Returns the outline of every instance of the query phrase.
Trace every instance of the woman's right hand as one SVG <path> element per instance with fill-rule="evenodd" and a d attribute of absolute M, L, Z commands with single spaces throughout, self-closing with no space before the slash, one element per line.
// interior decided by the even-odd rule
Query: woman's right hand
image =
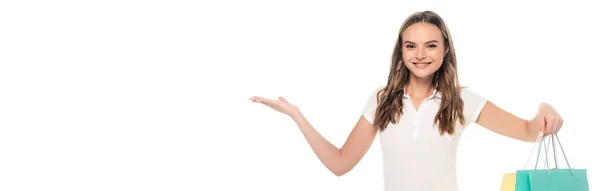
<path fill-rule="evenodd" d="M 251 101 L 255 103 L 261 103 L 277 111 L 287 115 L 291 117 L 293 115 L 299 113 L 299 109 L 294 105 L 290 103 L 285 99 L 283 97 L 279 97 L 279 100 L 274 100 L 262 97 L 256 96 L 254 96 L 250 98 L 250 102 Z"/>

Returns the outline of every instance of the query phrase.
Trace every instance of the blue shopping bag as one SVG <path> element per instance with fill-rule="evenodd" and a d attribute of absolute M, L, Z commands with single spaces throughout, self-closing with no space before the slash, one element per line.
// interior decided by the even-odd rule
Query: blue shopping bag
<path fill-rule="evenodd" d="M 552 143 L 554 154 L 555 168 L 551 169 L 547 166 L 548 158 L 548 148 L 549 144 L 544 148 L 546 155 L 546 169 L 537 169 L 537 162 L 539 159 L 539 155 L 541 148 L 538 151 L 538 156 L 536 160 L 536 165 L 534 170 L 516 170 L 515 191 L 589 191 L 589 187 L 586 169 L 573 169 L 569 164 L 559 139 L 555 133 L 552 137 Z M 562 151 L 565 160 L 569 168 L 558 168 L 556 161 L 556 151 L 554 148 L 554 137 L 557 140 Z M 540 141 L 540 147 L 545 140 Z"/>

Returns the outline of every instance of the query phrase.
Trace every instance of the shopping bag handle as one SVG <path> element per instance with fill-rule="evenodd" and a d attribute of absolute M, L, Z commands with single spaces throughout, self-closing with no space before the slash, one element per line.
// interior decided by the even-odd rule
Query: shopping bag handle
<path fill-rule="evenodd" d="M 547 175 L 550 175 L 550 169 L 548 163 L 548 152 L 550 144 L 550 142 L 546 145 L 546 141 L 544 140 L 548 137 L 543 135 L 543 132 L 540 132 L 535 142 L 539 144 L 534 144 L 534 145 L 525 164 L 524 169 L 526 169 L 531 156 L 537 145 L 541 146 L 540 147 L 536 158 L 536 163 L 534 169 L 537 169 L 540 154 L 542 145 L 546 146 L 544 147 L 544 148 L 546 156 L 545 164 L 547 173 Z M 568 167 L 571 175 L 573 175 L 572 169 L 569 163 L 559 138 L 557 134 L 552 134 L 550 137 L 553 149 L 553 153 L 555 164 L 555 168 L 558 169 L 558 164 L 556 158 L 556 151 L 554 141 L 555 137 L 557 141 L 561 150 Z"/>
<path fill-rule="evenodd" d="M 528 168 L 527 167 L 528 162 L 530 161 L 531 155 L 535 149 L 536 146 L 539 145 L 540 149 L 539 147 L 538 153 L 536 158 L 536 162 L 534 168 L 534 170 L 537 170 L 539 160 L 539 156 L 541 152 L 542 145 L 546 146 L 544 148 L 544 149 L 546 157 L 546 161 L 544 165 L 545 165 L 548 170 L 549 168 L 549 166 L 547 162 L 547 157 L 550 144 L 549 142 L 547 145 L 546 141 L 547 135 L 545 136 L 544 137 L 543 132 L 540 132 L 535 142 L 535 143 L 539 143 L 538 144 L 534 144 L 527 160 L 525 164 L 524 169 Z M 555 152 L 554 145 L 553 143 L 553 147 L 554 155 L 556 155 Z M 556 166 L 557 169 L 556 157 L 554 157 Z"/>
<path fill-rule="evenodd" d="M 536 160 L 536 163 L 534 169 L 537 169 L 537 163 L 539 160 L 539 156 L 541 149 L 541 145 L 543 141 L 542 137 L 543 138 L 544 137 L 543 132 L 540 131 L 540 132 L 537 137 L 535 143 L 537 144 L 534 144 L 530 152 L 527 160 L 523 168 L 524 169 L 528 168 L 527 167 L 527 165 L 530 160 L 531 156 L 537 145 L 540 145 L 540 150 L 539 148 Z M 547 153 L 547 149 L 545 152 Z M 536 143 L 540 142 L 539 143 L 539 144 Z"/>
<path fill-rule="evenodd" d="M 554 144 L 554 139 L 555 137 L 558 143 L 564 158 L 567 164 L 571 175 L 573 175 L 572 169 L 569 163 L 563 148 L 561 143 L 559 139 L 557 134 L 552 134 L 551 137 L 552 144 L 553 148 L 553 152 L 555 164 L 556 169 L 558 169 L 558 165 L 556 161 L 556 152 Z M 547 175 L 550 175 L 550 170 L 548 166 L 547 171 Z M 548 161 L 547 153 L 546 153 L 546 164 Z"/>

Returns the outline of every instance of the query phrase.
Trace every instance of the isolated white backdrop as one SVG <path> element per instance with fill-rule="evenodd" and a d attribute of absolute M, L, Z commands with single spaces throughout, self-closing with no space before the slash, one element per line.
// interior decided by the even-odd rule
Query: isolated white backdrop
<path fill-rule="evenodd" d="M 554 2 L 538 1 L 323 1 L 122 1 L 4 1 L 0 3 L 0 190 L 383 190 L 380 150 L 378 139 L 360 163 L 349 173 L 341 177 L 334 176 L 318 160 L 291 119 L 261 105 L 249 103 L 248 98 L 255 95 L 273 98 L 283 96 L 299 106 L 317 130 L 335 145 L 341 146 L 359 117 L 370 93 L 386 81 L 392 48 L 402 21 L 414 11 L 435 10 L 446 20 L 454 39 L 458 60 L 460 82 L 514 114 L 526 118 L 533 117 L 540 102 L 549 102 L 563 115 L 565 122 L 560 135 L 570 163 L 574 168 L 588 168 L 590 188 L 598 188 L 600 180 L 596 144 L 598 130 L 597 115 L 597 47 L 599 30 L 593 25 L 600 16 L 592 4 L 582 0 Z M 500 136 L 473 124 L 465 133 L 459 146 L 458 161 L 459 184 L 462 191 L 499 189 L 502 174 L 523 168 L 532 145 Z"/>

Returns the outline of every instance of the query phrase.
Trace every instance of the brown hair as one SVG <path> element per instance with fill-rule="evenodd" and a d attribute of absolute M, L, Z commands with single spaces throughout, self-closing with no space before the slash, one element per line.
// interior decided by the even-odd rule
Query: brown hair
<path fill-rule="evenodd" d="M 402 57 L 402 34 L 410 25 L 420 22 L 424 22 L 432 24 L 438 27 L 441 31 L 444 39 L 445 48 L 445 54 L 443 62 L 441 66 L 435 74 L 432 82 L 433 87 L 441 94 L 441 102 L 440 107 L 435 117 L 434 124 L 437 124 L 441 135 L 445 133 L 453 134 L 456 120 L 459 120 L 464 126 L 465 120 L 463 114 L 463 101 L 460 96 L 460 88 L 458 77 L 456 58 L 452 39 L 448 28 L 442 18 L 437 14 L 431 11 L 424 11 L 415 13 L 408 17 L 401 26 L 393 53 L 387 84 L 384 88 L 377 92 L 377 98 L 378 104 L 375 115 L 374 126 L 383 131 L 390 122 L 396 124 L 402 114 L 403 105 L 402 98 L 404 91 L 404 87 L 408 84 L 410 72 L 403 62 Z"/>

